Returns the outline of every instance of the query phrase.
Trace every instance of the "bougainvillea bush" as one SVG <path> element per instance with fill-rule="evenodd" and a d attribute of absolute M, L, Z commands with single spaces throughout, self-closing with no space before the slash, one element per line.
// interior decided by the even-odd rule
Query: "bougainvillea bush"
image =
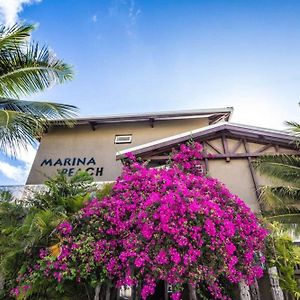
<path fill-rule="evenodd" d="M 260 226 L 255 216 L 240 198 L 234 195 L 220 182 L 203 174 L 201 164 L 201 144 L 191 143 L 187 145 L 181 145 L 179 150 L 173 151 L 170 161 L 166 167 L 158 168 L 149 168 L 147 164 L 138 162 L 133 155 L 129 155 L 121 176 L 116 181 L 111 194 L 100 201 L 93 199 L 84 207 L 71 223 L 64 222 L 57 228 L 62 240 L 59 255 L 55 256 L 45 249 L 32 272 L 26 275 L 23 284 L 43 275 L 59 282 L 70 279 L 80 281 L 92 276 L 97 280 L 110 280 L 117 286 L 141 286 L 141 296 L 144 300 L 155 291 L 156 283 L 162 280 L 173 286 L 172 299 L 181 299 L 182 287 L 187 284 L 192 287 L 205 286 L 211 299 L 229 299 L 221 282 L 237 283 L 243 280 L 249 284 L 263 275 L 262 265 L 264 258 L 261 254 L 267 231 Z"/>

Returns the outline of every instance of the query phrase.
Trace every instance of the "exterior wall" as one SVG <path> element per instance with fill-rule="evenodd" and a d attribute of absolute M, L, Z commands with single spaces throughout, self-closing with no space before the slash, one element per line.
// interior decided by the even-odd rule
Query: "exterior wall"
<path fill-rule="evenodd" d="M 73 128 L 64 128 L 62 127 L 54 128 L 43 136 L 30 173 L 26 184 L 41 184 L 48 178 L 54 175 L 58 169 L 65 169 L 70 176 L 75 173 L 79 168 L 88 170 L 94 177 L 95 181 L 113 181 L 120 173 L 122 165 L 120 161 L 116 161 L 116 153 L 121 150 L 143 144 L 152 141 L 206 126 L 208 125 L 208 118 L 199 118 L 195 119 L 174 120 L 162 121 L 155 121 L 153 129 L 148 122 L 144 122 L 105 124 L 98 125 L 94 132 L 89 125 L 77 126 Z M 115 135 L 119 134 L 132 134 L 132 144 L 114 144 Z M 76 158 L 85 159 L 85 165 L 77 161 L 72 161 Z M 48 160 L 48 164 L 41 166 L 44 160 Z M 58 163 L 54 166 L 59 158 L 62 164 Z M 64 161 L 67 157 L 71 160 L 68 162 Z M 50 158 L 52 166 L 50 166 Z"/>
<path fill-rule="evenodd" d="M 257 198 L 255 185 L 251 173 L 248 158 L 244 157 L 245 158 L 231 158 L 228 162 L 224 159 L 208 159 L 208 172 L 209 176 L 215 177 L 225 184 L 231 192 L 237 195 L 250 207 L 252 211 L 257 212 L 260 210 Z M 273 146 L 259 153 L 261 154 L 267 154 L 284 153 L 289 154 L 293 150 L 282 147 L 277 147 Z M 265 185 L 272 185 L 272 179 L 265 177 L 254 171 L 254 175 L 256 182 L 258 188 Z M 224 151 L 221 138 L 217 138 L 209 141 L 209 144 L 222 153 Z M 257 143 L 247 142 L 248 152 L 253 153 L 260 150 L 265 145 Z M 229 152 L 233 152 L 239 140 L 227 139 L 228 147 Z M 235 150 L 235 154 L 245 154 L 246 150 L 244 144 L 241 144 L 239 148 Z M 206 151 L 213 155 L 217 154 L 215 150 L 209 146 L 206 146 Z"/>
<path fill-rule="evenodd" d="M 208 174 L 213 177 L 217 178 L 226 185 L 231 192 L 237 195 L 250 207 L 253 212 L 259 212 L 259 208 L 256 196 L 255 189 L 249 168 L 248 161 L 247 159 L 232 159 L 229 163 L 222 159 L 218 160 L 209 160 L 208 165 L 209 170 Z"/>

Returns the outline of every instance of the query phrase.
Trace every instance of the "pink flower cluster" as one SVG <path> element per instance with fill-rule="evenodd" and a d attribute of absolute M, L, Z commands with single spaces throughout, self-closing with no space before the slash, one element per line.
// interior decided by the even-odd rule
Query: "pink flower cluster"
<path fill-rule="evenodd" d="M 67 221 L 65 221 L 61 223 L 57 228 L 58 232 L 63 236 L 68 235 L 72 230 L 72 225 Z"/>
<path fill-rule="evenodd" d="M 66 237 L 65 248 L 65 256 L 56 260 L 59 264 L 54 266 L 55 261 L 49 263 L 49 270 L 43 270 L 50 276 L 54 276 L 53 271 L 65 274 L 69 263 L 85 257 L 82 253 L 89 245 L 86 257 L 91 256 L 89 260 L 78 263 L 85 266 L 78 271 L 78 277 L 105 266 L 109 277 L 118 286 L 126 285 L 133 286 L 142 281 L 141 295 L 143 299 L 154 293 L 157 281 L 163 280 L 172 285 L 174 292 L 171 299 L 181 299 L 180 289 L 186 283 L 194 285 L 201 283 L 207 286 L 212 299 L 230 299 L 223 292 L 220 277 L 234 284 L 244 280 L 250 284 L 263 273 L 261 266 L 263 259 L 259 254 L 263 249 L 266 232 L 259 224 L 255 216 L 240 198 L 231 194 L 227 188 L 217 180 L 203 175 L 201 162 L 201 145 L 197 143 L 182 145 L 178 151 L 174 151 L 170 165 L 166 168 L 149 168 L 144 164 L 137 162 L 134 157 L 130 156 L 121 176 L 117 179 L 111 195 L 101 200 L 92 199 L 74 220 L 74 225 L 61 224 L 58 229 Z M 61 270 L 61 263 L 66 264 L 65 270 Z M 83 248 L 81 243 L 88 238 Z M 77 256 L 80 248 L 81 258 Z"/>

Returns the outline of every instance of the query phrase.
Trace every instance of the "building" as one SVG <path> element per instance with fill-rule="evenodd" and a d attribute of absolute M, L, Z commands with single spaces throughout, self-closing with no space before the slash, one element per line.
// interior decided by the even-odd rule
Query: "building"
<path fill-rule="evenodd" d="M 114 181 L 121 172 L 122 168 L 122 159 L 130 152 L 150 163 L 153 167 L 164 165 L 172 150 L 192 139 L 202 144 L 203 148 L 203 162 L 205 172 L 225 183 L 231 191 L 243 199 L 254 212 L 260 212 L 259 191 L 260 186 L 267 184 L 269 180 L 256 173 L 252 166 L 252 160 L 262 155 L 281 153 L 300 155 L 293 142 L 296 137 L 287 132 L 233 123 L 229 122 L 233 111 L 232 107 L 215 109 L 140 114 L 84 118 L 77 118 L 75 126 L 71 128 L 56 122 L 51 123 L 49 127 L 40 140 L 40 144 L 25 187 L 32 191 L 35 187 L 39 188 L 45 180 L 56 174 L 57 170 L 62 170 L 70 177 L 79 170 L 85 170 L 91 174 L 96 182 Z M 238 299 L 283 299 L 282 293 L 276 273 L 276 268 L 269 268 L 269 274 L 250 288 L 241 282 Z"/>
<path fill-rule="evenodd" d="M 295 137 L 286 132 L 238 124 L 230 123 L 230 118 L 233 112 L 233 108 L 220 108 L 184 111 L 113 116 L 76 119 L 76 125 L 71 128 L 65 126 L 53 124 L 43 136 L 27 181 L 27 185 L 39 185 L 52 176 L 60 169 L 70 176 L 80 169 L 85 170 L 91 174 L 96 182 L 113 181 L 120 174 L 122 166 L 121 160 L 127 152 L 131 152 L 145 160 L 150 160 L 153 166 L 164 164 L 173 148 L 192 139 L 201 143 L 204 148 L 204 164 L 209 175 L 218 178 L 227 185 L 230 190 L 246 202 L 254 212 L 259 212 L 259 187 L 267 183 L 267 179 L 256 173 L 252 166 L 251 161 L 261 155 L 275 153 L 300 154 L 291 143 Z"/>
<path fill-rule="evenodd" d="M 51 126 L 41 139 L 40 145 L 26 184 L 42 184 L 46 178 L 55 174 L 57 169 L 62 169 L 70 176 L 79 169 L 86 170 L 94 176 L 95 181 L 113 181 L 120 173 L 122 166 L 121 162 L 116 160 L 116 153 L 126 149 L 126 148 L 133 147 L 181 133 L 187 132 L 223 121 L 228 121 L 232 113 L 232 108 L 226 108 L 222 109 L 211 109 L 187 111 L 128 115 L 88 118 L 80 118 L 76 120 L 76 124 L 72 129 L 65 126 L 57 125 Z"/>

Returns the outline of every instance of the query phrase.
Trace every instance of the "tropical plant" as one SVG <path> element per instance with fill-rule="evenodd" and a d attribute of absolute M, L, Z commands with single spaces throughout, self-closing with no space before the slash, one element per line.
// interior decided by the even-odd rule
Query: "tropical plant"
<path fill-rule="evenodd" d="M 61 223 L 69 218 L 82 207 L 89 197 L 89 194 L 96 189 L 92 182 L 92 177 L 85 172 L 78 172 L 75 176 L 69 178 L 60 171 L 58 175 L 50 179 L 45 182 L 45 187 L 42 191 L 33 193 L 32 197 L 18 204 L 6 202 L 1 203 L 0 210 L 0 256 L 1 254 L 0 273 L 4 276 L 6 293 L 3 298 L 8 300 L 9 291 L 15 284 L 17 277 L 30 267 L 36 256 L 38 256 L 41 248 L 50 247 L 54 251 L 60 241 L 58 235 L 54 233 L 54 229 Z M 50 295 L 49 293 L 53 288 L 48 289 L 50 283 L 42 280 L 31 299 L 42 299 L 46 290 L 50 299 L 55 299 L 53 291 Z"/>
<path fill-rule="evenodd" d="M 296 246 L 293 242 L 288 232 L 287 233 L 281 224 L 277 222 L 267 224 L 270 230 L 270 234 L 268 235 L 266 244 L 267 246 L 267 261 L 270 266 L 276 266 L 279 271 L 279 279 L 281 287 L 285 293 L 290 293 L 295 299 L 300 300 L 300 283 L 296 280 L 294 272 L 295 272 L 295 268 L 300 262 L 300 247 Z"/>
<path fill-rule="evenodd" d="M 62 61 L 58 59 L 54 53 L 47 47 L 40 48 L 37 43 L 29 43 L 30 36 L 34 28 L 34 25 L 27 25 L 17 24 L 9 28 L 0 27 L 0 150 L 10 154 L 15 154 L 21 148 L 26 148 L 28 144 L 34 144 L 36 140 L 42 133 L 47 125 L 49 120 L 59 119 L 66 123 L 71 125 L 70 121 L 64 121 L 74 116 L 76 108 L 71 105 L 47 102 L 29 101 L 20 100 L 20 97 L 25 97 L 43 90 L 58 83 L 66 82 L 72 78 L 72 68 Z"/>
<path fill-rule="evenodd" d="M 15 200 L 15 199 L 11 191 L 7 190 L 0 190 L 0 202 L 11 202 Z"/>
<path fill-rule="evenodd" d="M 300 123 L 293 121 L 286 121 L 285 123 L 288 127 L 289 125 L 289 130 L 298 137 L 300 136 Z M 299 145 L 299 140 L 294 141 L 299 148 L 300 143 Z M 299 105 L 300 107 L 300 102 Z"/>
<path fill-rule="evenodd" d="M 179 300 L 184 287 L 188 286 L 190 299 L 197 299 L 196 290 L 201 289 L 201 295 L 211 299 L 231 299 L 228 287 L 244 280 L 249 284 L 263 275 L 262 263 L 265 259 L 258 254 L 264 249 L 264 239 L 267 233 L 260 225 L 256 217 L 240 198 L 231 194 L 224 185 L 215 179 L 204 176 L 201 171 L 202 147 L 198 142 L 187 145 L 181 145 L 180 151 L 174 151 L 168 166 L 160 168 L 150 168 L 145 164 L 136 161 L 133 156 L 129 156 L 121 176 L 117 179 L 110 195 L 101 199 L 93 198 L 72 218 L 58 226 L 55 232 L 61 237 L 60 250 L 54 254 L 49 248 L 45 248 L 34 264 L 36 267 L 24 273 L 18 287 L 14 291 L 16 295 L 32 294 L 31 288 L 43 278 L 56 282 L 57 289 L 69 281 L 88 282 L 95 287 L 95 299 L 112 299 L 116 299 L 116 291 L 113 287 L 131 286 L 133 293 L 132 299 L 149 299 L 154 293 L 158 282 L 163 281 L 173 287 L 171 299 Z"/>
<path fill-rule="evenodd" d="M 9 198 L 7 198 L 7 193 L 5 193 L 5 197 L 1 199 L 0 204 L 0 299 L 6 299 L 5 291 L 4 287 L 5 287 L 6 278 L 16 278 L 17 274 L 18 256 L 14 256 L 14 251 L 18 243 L 13 237 L 16 229 L 22 224 L 27 213 L 26 209 L 20 205 L 15 202 L 11 202 Z M 6 270 L 4 275 L 4 265 L 6 266 L 10 265 Z"/>
<path fill-rule="evenodd" d="M 263 208 L 262 213 L 269 224 L 270 232 L 267 243 L 268 249 L 268 262 L 270 266 L 275 266 L 279 269 L 280 285 L 284 291 L 292 294 L 296 299 L 300 299 L 300 289 L 295 278 L 294 269 L 300 258 L 299 253 L 299 248 L 293 244 L 293 239 L 299 239 L 300 235 L 300 156 L 283 154 L 277 154 L 275 155 L 268 155 L 261 157 L 254 162 L 254 167 L 262 174 L 273 180 L 273 185 L 263 186 L 260 191 L 260 200 Z M 290 131 L 296 136 L 295 143 L 295 148 L 299 149 L 299 141 L 300 125 L 295 122 L 286 122 L 290 127 Z"/>
<path fill-rule="evenodd" d="M 275 155 L 266 155 L 259 158 L 254 162 L 254 166 L 261 174 L 265 175 L 273 180 L 273 185 L 263 186 L 260 191 L 261 193 L 260 199 L 264 205 L 263 215 L 270 221 L 278 221 L 285 224 L 290 227 L 296 232 L 300 233 L 300 156 L 283 154 L 277 154 Z M 290 130 L 299 134 L 300 130 L 299 124 L 292 122 L 286 122 L 291 126 Z M 295 148 L 299 149 L 297 145 L 297 139 L 295 142 Z"/>

